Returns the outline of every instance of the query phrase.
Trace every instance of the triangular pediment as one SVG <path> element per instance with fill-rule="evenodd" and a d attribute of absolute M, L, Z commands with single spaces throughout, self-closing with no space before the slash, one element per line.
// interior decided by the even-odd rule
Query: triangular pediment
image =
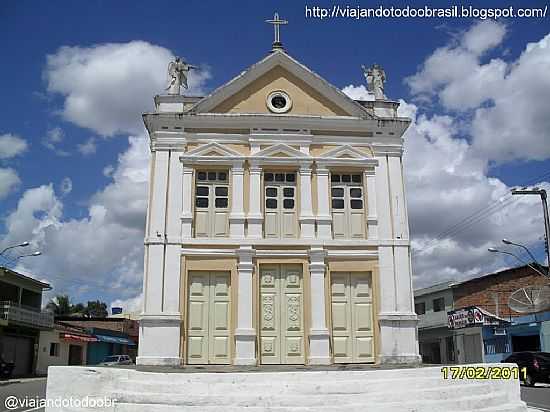
<path fill-rule="evenodd" d="M 275 91 L 283 91 L 290 97 L 292 104 L 286 115 L 343 116 L 351 116 L 365 118 L 373 117 L 364 108 L 318 75 L 282 51 L 275 51 L 197 103 L 190 110 L 196 113 L 213 113 L 272 114 L 266 102 L 268 95 Z"/>
<path fill-rule="evenodd" d="M 361 151 L 349 145 L 342 145 L 328 151 L 319 156 L 320 158 L 341 159 L 364 159 L 372 157 Z"/>
<path fill-rule="evenodd" d="M 282 158 L 292 158 L 301 157 L 299 158 L 309 157 L 308 155 L 286 144 L 280 143 L 266 148 L 254 154 L 254 156 L 259 157 Z"/>
<path fill-rule="evenodd" d="M 232 149 L 220 144 L 215 142 L 213 142 L 200 146 L 184 154 L 187 156 L 202 157 L 241 157 L 242 155 Z"/>

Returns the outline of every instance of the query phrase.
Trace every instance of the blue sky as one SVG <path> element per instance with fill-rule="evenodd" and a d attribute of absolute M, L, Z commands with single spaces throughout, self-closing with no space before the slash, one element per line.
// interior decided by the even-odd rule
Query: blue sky
<path fill-rule="evenodd" d="M 305 6 L 331 7 L 338 2 L 258 1 L 243 2 L 169 1 L 148 2 L 135 0 L 70 2 L 4 1 L 0 7 L 0 27 L 4 64 L 0 65 L 0 84 L 4 99 L 0 136 L 14 136 L 27 144 L 18 154 L 0 156 L 0 168 L 11 170 L 0 199 L 0 246 L 29 237 L 34 247 L 44 250 L 44 256 L 25 260 L 20 269 L 52 282 L 56 292 L 68 292 L 78 300 L 101 298 L 109 302 L 118 299 L 136 304 L 139 299 L 143 234 L 139 231 L 146 185 L 140 177 L 147 160 L 140 122 L 141 110 L 151 110 L 153 94 L 160 92 L 168 55 L 180 55 L 202 67 L 202 73 L 191 79 L 191 93 L 208 93 L 263 57 L 270 49 L 273 28 L 263 22 L 276 11 L 291 24 L 282 28 L 282 39 L 289 53 L 336 86 L 358 94 L 364 81 L 360 66 L 379 62 L 387 72 L 386 95 L 403 101 L 408 114 L 416 114 L 416 124 L 410 134 L 407 165 L 410 169 L 409 194 L 411 225 L 418 249 L 438 243 L 415 263 L 418 284 L 454 277 L 465 277 L 511 263 L 480 252 L 489 243 L 511 235 L 531 245 L 542 259 L 540 207 L 534 200 L 520 200 L 475 227 L 491 225 L 491 236 L 481 236 L 467 227 L 458 235 L 439 239 L 437 235 L 462 218 L 490 205 L 513 185 L 522 184 L 550 170 L 548 132 L 549 109 L 536 104 L 550 99 L 550 86 L 538 70 L 549 72 L 550 51 L 541 46 L 540 55 L 519 60 L 529 43 L 540 43 L 550 31 L 549 19 L 504 19 L 497 22 L 471 19 L 309 19 L 304 16 Z M 487 130 L 488 125 L 502 124 L 503 130 L 520 130 L 522 121 L 535 132 L 524 139 L 502 143 Z M 519 107 L 537 106 L 532 118 L 510 120 L 503 91 L 510 89 Z M 140 66 L 133 78 L 126 78 L 117 58 L 139 42 L 129 62 Z M 361 6 L 423 6 L 459 4 L 439 0 L 435 2 L 361 2 Z M 440 204 L 442 221 L 429 225 L 420 209 L 424 202 Z M 483 1 L 483 7 L 540 7 L 541 1 L 515 2 Z M 430 183 L 424 172 L 435 173 L 456 161 L 456 168 L 444 175 L 450 180 Z M 448 75 L 433 68 L 438 51 L 447 53 Z M 427 172 L 423 162 L 439 150 L 445 153 L 446 164 L 435 162 Z M 69 100 L 91 103 L 88 114 L 83 106 L 69 112 Z M 520 217 L 529 220 L 526 230 L 512 231 L 511 227 Z M 117 124 L 122 105 L 135 111 L 135 124 L 129 114 Z M 480 50 L 473 50 L 467 42 L 492 38 Z M 533 99 L 526 92 L 515 98 L 513 91 L 525 84 Z M 457 188 L 442 200 L 436 189 Z M 112 211 L 127 200 L 132 212 Z M 90 261 L 79 266 L 79 258 L 89 251 Z M 95 270 L 93 260 L 104 256 L 106 261 Z M 13 222 L 32 216 L 27 226 Z M 129 185 L 134 185 L 128 198 L 122 197 Z M 448 135 L 448 140 L 436 142 L 436 136 Z M 108 257 L 120 245 L 119 257 Z M 493 110 L 484 122 L 484 109 Z M 95 238 L 99 227 L 106 232 Z M 111 67 L 104 59 L 115 58 Z M 549 181 L 547 176 L 533 183 Z M 452 200 L 457 192 L 461 201 Z M 469 88 L 464 95 L 456 91 Z M 538 83 L 530 86 L 528 78 Z M 457 74 L 452 70 L 465 67 Z"/>

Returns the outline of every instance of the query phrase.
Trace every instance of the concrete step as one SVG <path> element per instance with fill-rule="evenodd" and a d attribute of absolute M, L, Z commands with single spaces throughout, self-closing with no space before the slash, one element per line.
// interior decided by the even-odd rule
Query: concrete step
<path fill-rule="evenodd" d="M 401 402 L 395 402 L 384 404 L 377 404 L 373 402 L 350 403 L 334 405 L 312 406 L 248 406 L 250 407 L 220 405 L 216 406 L 174 405 L 144 404 L 126 403 L 117 403 L 115 411 L 120 412 L 142 412 L 165 411 L 197 412 L 241 412 L 245 410 L 249 412 L 365 412 L 479 412 L 525 412 L 525 406 L 517 405 L 507 407 L 495 406 L 496 402 L 491 400 L 489 395 L 473 397 L 467 400 L 441 402 L 437 401 L 416 401 L 409 404 Z M 488 405 L 485 409 L 483 405 Z"/>
<path fill-rule="evenodd" d="M 50 367 L 47 388 L 47 398 L 82 398 L 86 396 L 103 397 L 117 400 L 113 408 L 101 410 L 108 412 L 169 412 L 173 411 L 194 412 L 298 412 L 442 412 L 526 412 L 527 408 L 520 399 L 519 381 L 508 380 L 443 380 L 440 367 L 395 370 L 262 372 L 242 373 L 146 373 L 128 369 L 84 367 Z M 74 407 L 63 412 L 89 412 Z M 46 408 L 46 412 L 57 412 L 56 408 Z"/>
<path fill-rule="evenodd" d="M 470 385 L 483 385 L 485 381 L 456 380 L 458 381 L 444 380 L 439 377 L 421 377 L 417 379 L 407 379 L 403 381 L 398 379 L 385 379 L 369 380 L 357 379 L 337 380 L 333 381 L 310 379 L 306 376 L 300 382 L 289 382 L 283 379 L 272 379 L 268 384 L 264 382 L 252 382 L 237 380 L 233 382 L 218 382 L 210 380 L 206 382 L 181 380 L 174 380 L 170 382 L 162 382 L 130 379 L 114 381 L 114 388 L 123 390 L 130 387 L 133 392 L 152 392 L 191 393 L 197 395 L 214 395 L 220 393 L 228 393 L 236 390 L 251 393 L 260 393 L 269 387 L 269 393 L 274 394 L 298 393 L 311 395 L 313 394 L 374 393 L 378 391 L 387 391 L 388 387 L 394 385 L 399 387 L 401 383 L 406 383 L 406 389 L 421 390 L 425 388 L 440 387 L 450 387 L 454 390 Z"/>
<path fill-rule="evenodd" d="M 212 395 L 197 395 L 192 392 L 180 393 L 172 393 L 168 398 L 166 393 L 160 393 L 120 391 L 114 391 L 109 394 L 110 397 L 124 403 L 134 403 L 138 404 L 147 403 L 169 404 L 195 406 L 213 406 L 217 405 L 245 407 L 318 407 L 330 405 L 364 404 L 375 403 L 382 405 L 390 400 L 387 392 L 342 394 L 283 394 L 275 395 L 267 388 L 260 392 L 240 391 L 225 392 L 221 391 Z M 399 393 L 403 399 L 421 399 L 425 401 L 438 400 L 444 401 L 453 398 L 456 392 L 455 388 L 450 387 L 443 389 L 437 388 L 427 388 L 421 391 L 415 390 L 407 390 Z M 466 393 L 470 397 L 474 396 L 491 395 L 495 397 L 496 393 L 490 391 L 491 385 L 470 385 Z M 484 402 L 490 402 L 490 398 Z"/>

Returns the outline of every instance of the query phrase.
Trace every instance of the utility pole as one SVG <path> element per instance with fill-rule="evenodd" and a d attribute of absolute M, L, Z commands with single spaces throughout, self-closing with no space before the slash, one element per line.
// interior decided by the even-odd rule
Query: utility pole
<path fill-rule="evenodd" d="M 547 271 L 550 273 L 550 225 L 548 212 L 547 199 L 547 191 L 536 187 L 532 189 L 521 188 L 523 189 L 512 189 L 512 195 L 538 195 L 541 197 L 543 208 L 543 212 L 545 227 L 545 246 L 547 258 L 547 264 L 549 268 Z"/>

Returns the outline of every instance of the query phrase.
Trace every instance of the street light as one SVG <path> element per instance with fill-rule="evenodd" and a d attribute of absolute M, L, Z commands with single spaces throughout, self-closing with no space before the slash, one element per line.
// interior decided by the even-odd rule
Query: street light
<path fill-rule="evenodd" d="M 21 255 L 15 258 L 15 260 L 17 260 L 21 258 L 28 257 L 39 256 L 43 253 L 39 251 L 37 251 L 30 254 L 25 255 Z"/>
<path fill-rule="evenodd" d="M 547 257 L 548 266 L 550 267 L 550 225 L 548 212 L 547 199 L 547 192 L 543 189 L 536 187 L 532 189 L 527 189 L 525 186 L 521 189 L 512 189 L 512 195 L 539 195 L 541 198 L 543 209 L 543 213 L 545 228 L 545 245 Z"/>
<path fill-rule="evenodd" d="M 23 243 L 7 247 L 0 252 L 0 255 L 4 254 L 6 251 L 15 248 L 20 247 L 24 247 L 29 246 L 30 243 L 27 241 L 23 242 Z"/>
<path fill-rule="evenodd" d="M 545 277 L 548 276 L 542 272 L 529 263 L 525 261 L 519 257 L 515 254 L 510 252 L 498 250 L 498 249 L 492 247 L 487 249 L 489 250 L 487 251 L 494 253 L 499 253 L 508 255 L 512 256 L 522 263 L 523 264 L 528 266 L 541 275 Z"/>
<path fill-rule="evenodd" d="M 533 261 L 539 267 L 541 267 L 537 260 L 531 252 L 525 245 L 513 242 L 507 239 L 502 239 L 502 242 L 507 245 L 513 245 L 519 247 L 520 247 L 526 251 Z"/>

